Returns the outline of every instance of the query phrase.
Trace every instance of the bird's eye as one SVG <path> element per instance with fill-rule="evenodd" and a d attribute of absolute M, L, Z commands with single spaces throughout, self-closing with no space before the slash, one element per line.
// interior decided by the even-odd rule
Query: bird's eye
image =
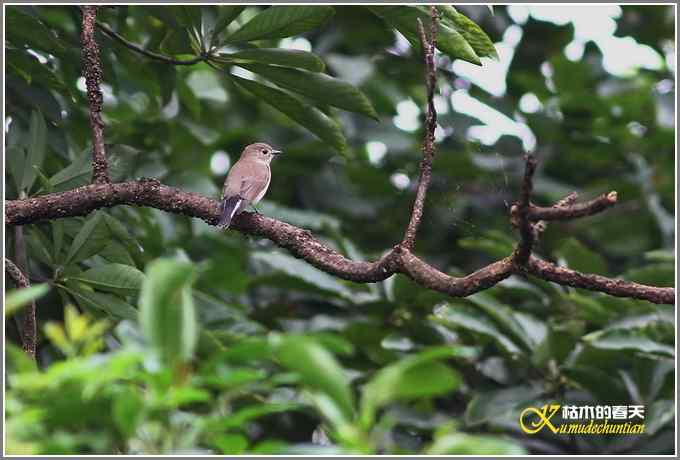
<path fill-rule="evenodd" d="M 269 153 L 269 150 L 265 149 L 264 150 L 263 148 L 262 153 L 266 155 L 267 154 Z"/>

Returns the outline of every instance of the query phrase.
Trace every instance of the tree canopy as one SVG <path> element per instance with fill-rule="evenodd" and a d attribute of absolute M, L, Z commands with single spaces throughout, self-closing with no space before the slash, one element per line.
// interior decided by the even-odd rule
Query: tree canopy
<path fill-rule="evenodd" d="M 675 290 L 675 19 L 673 6 L 530 7 L 436 6 L 7 6 L 5 50 L 6 452 L 42 454 L 246 454 L 313 453 L 334 454 L 666 454 L 674 452 Z M 257 213 L 241 214 L 227 232 L 213 226 L 223 178 L 246 144 L 265 141 L 286 152 L 273 161 L 271 186 Z M 548 405 L 643 407 L 644 435 L 604 436 L 522 431 L 520 413 Z"/>

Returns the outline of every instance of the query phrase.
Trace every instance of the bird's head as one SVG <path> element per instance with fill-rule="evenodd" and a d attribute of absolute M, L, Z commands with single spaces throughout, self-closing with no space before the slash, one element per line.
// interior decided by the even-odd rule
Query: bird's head
<path fill-rule="evenodd" d="M 242 154 L 242 158 L 246 158 L 246 157 L 260 160 L 269 163 L 273 157 L 282 153 L 280 150 L 275 149 L 269 145 L 265 143 L 254 143 L 246 146 Z"/>

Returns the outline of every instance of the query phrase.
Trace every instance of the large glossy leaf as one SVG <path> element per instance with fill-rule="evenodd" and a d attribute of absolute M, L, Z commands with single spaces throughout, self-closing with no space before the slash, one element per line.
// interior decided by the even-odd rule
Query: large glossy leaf
<path fill-rule="evenodd" d="M 81 261 L 96 254 L 106 246 L 109 240 L 109 232 L 104 220 L 102 211 L 96 211 L 85 220 L 82 227 L 73 240 L 63 264 L 64 265 Z"/>
<path fill-rule="evenodd" d="M 246 6 L 236 6 L 238 5 L 224 6 L 221 5 L 217 7 L 218 9 L 218 14 L 211 32 L 211 44 L 215 44 L 219 42 L 217 38 L 220 33 L 239 16 L 245 7 Z"/>
<path fill-rule="evenodd" d="M 114 263 L 112 264 L 96 266 L 71 278 L 84 282 L 99 290 L 108 291 L 125 295 L 134 294 L 138 292 L 145 278 L 144 273 L 132 266 Z"/>
<path fill-rule="evenodd" d="M 268 251 L 266 252 L 256 252 L 251 255 L 252 259 L 265 264 L 277 271 L 283 272 L 289 276 L 294 278 L 298 278 L 321 290 L 328 291 L 347 298 L 352 298 L 352 293 L 340 280 L 296 258 L 281 252 Z"/>
<path fill-rule="evenodd" d="M 266 9 L 252 19 L 242 27 L 227 38 L 224 42 L 231 43 L 267 39 L 283 38 L 312 30 L 326 22 L 334 13 L 333 8 L 325 6 L 273 6 Z"/>
<path fill-rule="evenodd" d="M 103 311 L 111 315 L 115 318 L 132 320 L 136 320 L 138 316 L 137 309 L 120 298 L 112 294 L 97 292 L 85 287 L 75 280 L 66 282 L 65 288 L 68 293 L 72 295 L 76 302 L 82 307 Z"/>
<path fill-rule="evenodd" d="M 300 336 L 274 336 L 273 341 L 277 359 L 286 367 L 300 374 L 305 385 L 313 389 L 321 391 L 330 397 L 342 413 L 346 420 L 351 420 L 354 412 L 354 402 L 347 375 L 335 358 L 325 347 L 308 337 Z"/>
<path fill-rule="evenodd" d="M 5 153 L 6 165 L 15 185 L 17 191 L 21 191 L 22 187 L 24 168 L 26 161 L 26 156 L 23 148 L 17 146 L 13 146 L 6 149 Z"/>
<path fill-rule="evenodd" d="M 475 308 L 464 304 L 454 303 L 445 303 L 439 305 L 435 308 L 432 320 L 435 322 L 454 329 L 459 328 L 482 335 L 497 343 L 501 349 L 510 354 L 520 354 L 523 350 L 507 335 L 484 313 Z"/>
<path fill-rule="evenodd" d="M 31 13 L 30 7 L 14 5 L 6 9 L 6 18 L 7 24 L 13 25 L 8 30 L 8 38 L 15 46 L 20 47 L 26 46 L 35 49 L 37 49 L 57 55 L 62 53 L 64 49 L 64 42 L 58 38 L 52 29 L 47 27 L 36 15 Z"/>
<path fill-rule="evenodd" d="M 221 60 L 225 60 L 237 62 L 252 62 L 270 65 L 278 65 L 288 67 L 293 67 L 308 70 L 314 72 L 322 72 L 325 67 L 324 62 L 315 54 L 307 51 L 278 48 L 251 48 L 232 53 L 222 53 L 219 55 Z"/>
<path fill-rule="evenodd" d="M 278 89 L 249 80 L 238 77 L 232 76 L 237 84 L 255 96 L 278 110 L 282 113 L 314 134 L 322 140 L 327 142 L 339 152 L 343 152 L 346 147 L 345 139 L 340 127 L 337 122 L 330 118 L 318 109 Z"/>
<path fill-rule="evenodd" d="M 607 270 L 606 262 L 601 256 L 585 246 L 575 238 L 571 237 L 563 242 L 557 251 L 559 255 L 565 258 L 570 268 L 587 273 L 592 273 L 605 275 Z"/>
<path fill-rule="evenodd" d="M 49 181 L 55 192 L 69 190 L 87 184 L 92 175 L 90 150 L 86 149 L 80 153 L 78 157 L 73 162 L 63 169 L 50 177 Z"/>
<path fill-rule="evenodd" d="M 37 172 L 36 169 L 41 167 L 45 156 L 47 141 L 47 129 L 44 118 L 40 112 L 34 110 L 31 114 L 30 129 L 29 128 L 27 151 L 22 182 L 21 189 L 26 190 L 30 190 L 35 180 Z"/>
<path fill-rule="evenodd" d="M 362 92 L 352 85 L 341 80 L 322 73 L 310 72 L 304 70 L 257 64 L 244 64 L 240 66 L 260 75 L 279 86 L 302 95 L 321 105 L 330 105 L 346 110 L 363 114 L 377 120 L 378 116 L 370 102 Z"/>
<path fill-rule="evenodd" d="M 500 302 L 490 294 L 481 292 L 466 298 L 472 302 L 485 312 L 489 317 L 493 319 L 504 332 L 513 338 L 514 342 L 521 345 L 527 350 L 531 350 L 536 344 L 532 342 L 531 337 L 518 320 L 510 307 Z"/>
<path fill-rule="evenodd" d="M 191 286 L 195 276 L 195 269 L 191 264 L 169 259 L 158 259 L 148 264 L 146 272 L 146 278 L 142 286 L 139 303 L 140 311 L 140 324 L 148 341 L 164 362 L 169 363 L 187 361 L 192 357 L 198 336 L 198 327 Z"/>
<path fill-rule="evenodd" d="M 481 391 L 477 393 L 467 406 L 465 414 L 465 423 L 470 426 L 474 426 L 490 422 L 498 421 L 502 418 L 506 418 L 516 420 L 520 410 L 528 405 L 532 405 L 543 393 L 544 389 L 539 386 L 535 386 L 527 384 L 512 386 L 490 391 Z"/>
<path fill-rule="evenodd" d="M 673 346 L 661 343 L 649 337 L 641 330 L 613 329 L 594 332 L 583 337 L 583 340 L 591 346 L 596 348 L 610 350 L 631 351 L 671 358 L 675 357 L 675 351 Z"/>
<path fill-rule="evenodd" d="M 420 38 L 418 32 L 417 20 L 420 19 L 427 30 L 430 19 L 429 15 L 425 12 L 414 6 L 369 6 L 370 10 L 400 32 L 411 44 L 417 50 L 421 50 Z M 461 33 L 445 24 L 440 22 L 438 29 L 437 40 L 437 48 L 448 55 L 453 59 L 462 59 L 475 64 L 480 64 L 479 58 L 472 47 L 467 41 Z"/>
<path fill-rule="evenodd" d="M 362 422 L 366 428 L 372 426 L 375 411 L 382 406 L 393 401 L 438 396 L 453 390 L 461 384 L 462 380 L 458 373 L 441 362 L 442 359 L 458 356 L 458 350 L 453 347 L 443 347 L 429 350 L 405 358 L 381 369 L 364 387 L 361 404 Z"/>
<path fill-rule="evenodd" d="M 451 6 L 445 5 L 441 5 L 437 8 L 444 13 L 444 21 L 454 27 L 458 32 L 462 34 L 465 39 L 470 45 L 479 57 L 489 57 L 497 59 L 498 56 L 493 43 L 485 32 L 474 22 Z"/>

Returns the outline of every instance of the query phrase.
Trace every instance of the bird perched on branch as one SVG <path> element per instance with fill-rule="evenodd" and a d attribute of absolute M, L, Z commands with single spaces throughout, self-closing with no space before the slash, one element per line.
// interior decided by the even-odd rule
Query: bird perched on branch
<path fill-rule="evenodd" d="M 260 201 L 267 191 L 271 178 L 271 171 L 270 166 L 271 160 L 282 152 L 265 143 L 255 143 L 245 147 L 240 158 L 233 166 L 226 177 L 222 193 L 221 216 L 217 225 L 221 230 L 229 227 L 233 218 L 249 205 L 255 206 Z"/>

